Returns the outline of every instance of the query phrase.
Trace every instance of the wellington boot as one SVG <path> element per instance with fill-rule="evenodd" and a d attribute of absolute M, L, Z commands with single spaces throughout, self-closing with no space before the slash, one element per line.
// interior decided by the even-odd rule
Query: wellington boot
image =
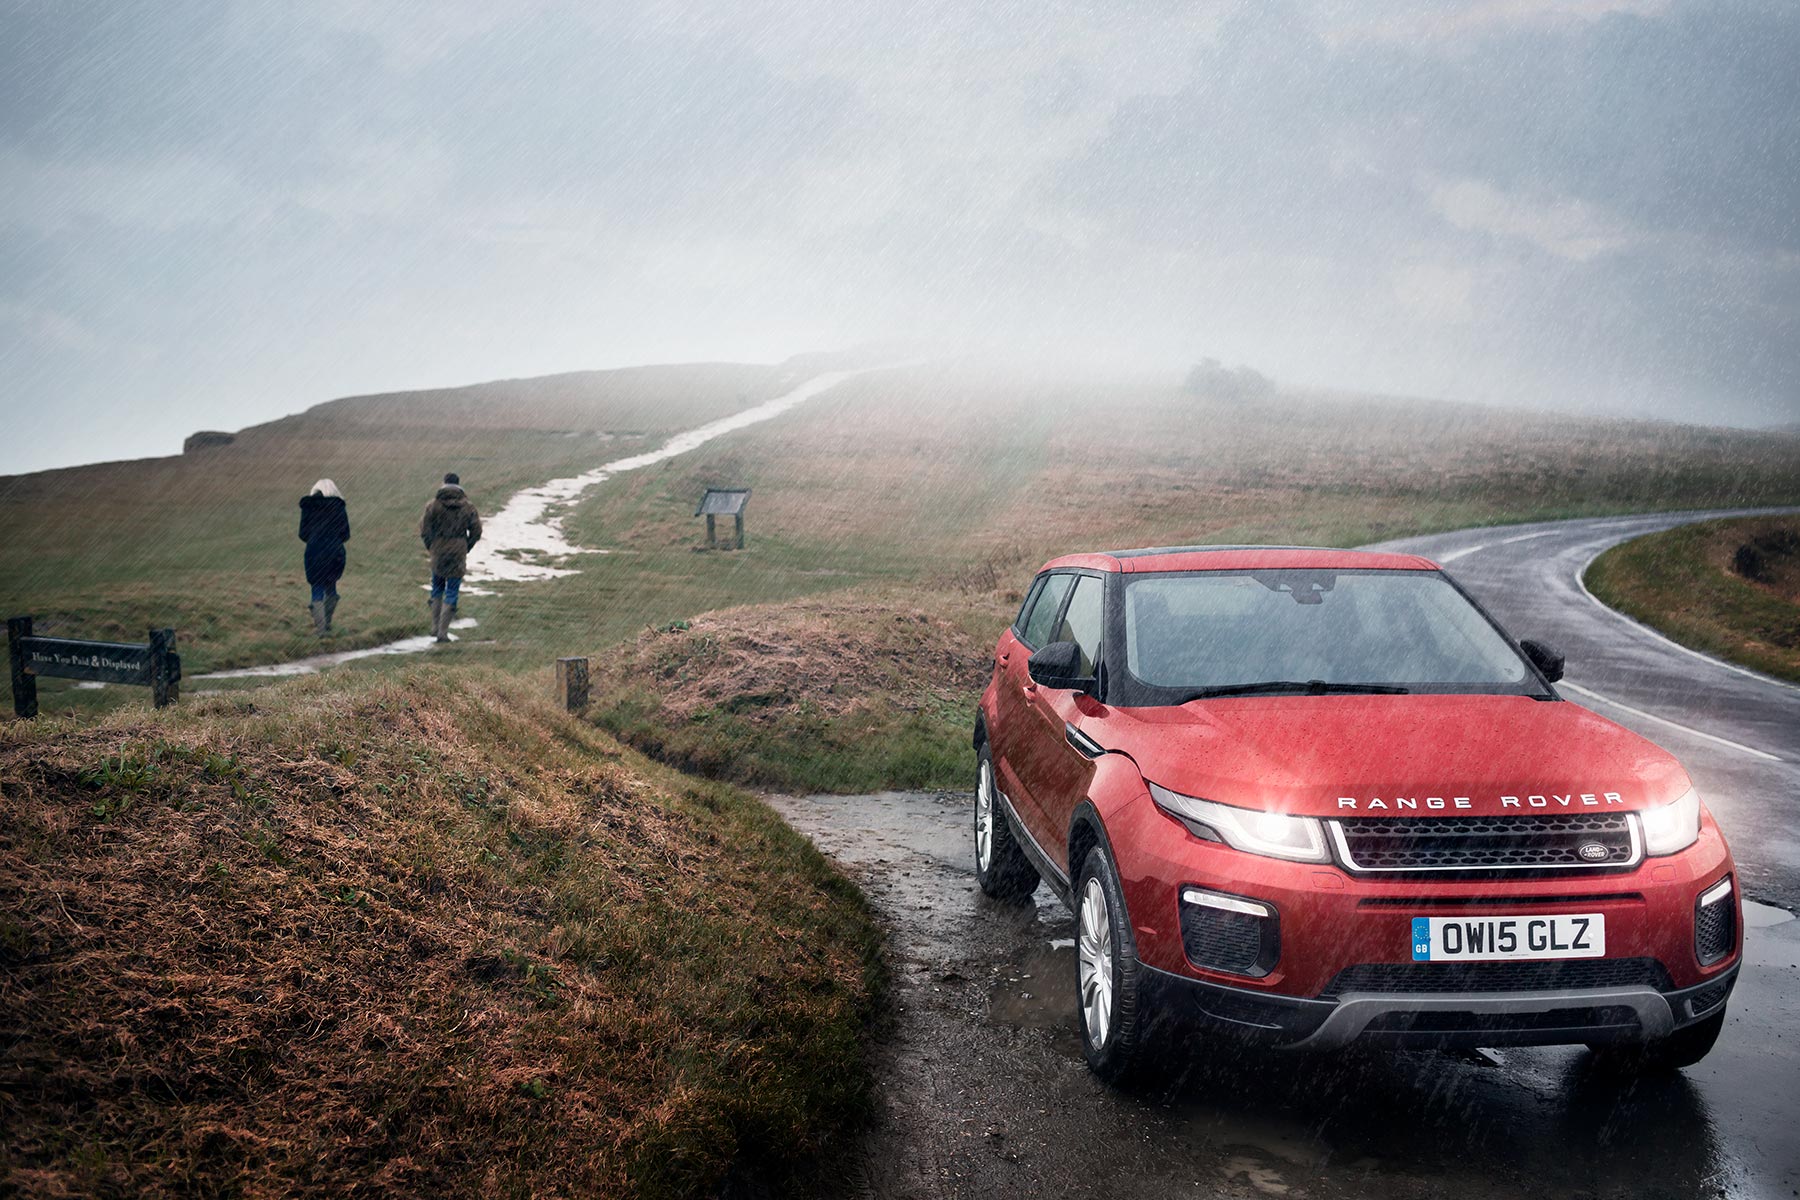
<path fill-rule="evenodd" d="M 327 624 L 326 601 L 312 601 L 309 607 L 311 615 L 313 619 L 316 636 L 323 638 L 326 634 Z"/>
<path fill-rule="evenodd" d="M 442 606 L 438 614 L 435 629 L 435 636 L 438 643 L 450 643 L 449 628 L 451 623 L 455 618 L 456 608 L 452 606 Z"/>
<path fill-rule="evenodd" d="M 443 605 L 441 595 L 431 597 L 428 603 L 431 619 L 431 628 L 435 636 L 439 624 L 439 619 Z"/>
<path fill-rule="evenodd" d="M 330 594 L 325 601 L 325 633 L 332 633 L 332 620 L 340 598 L 335 594 Z"/>

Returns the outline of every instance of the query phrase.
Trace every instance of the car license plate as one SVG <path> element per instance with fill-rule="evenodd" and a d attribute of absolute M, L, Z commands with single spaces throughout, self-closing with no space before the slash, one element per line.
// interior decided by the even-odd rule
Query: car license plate
<path fill-rule="evenodd" d="M 1412 918 L 1412 957 L 1414 961 L 1477 961 L 1521 959 L 1558 959 L 1603 957 L 1605 953 L 1604 914 L 1521 915 Z"/>

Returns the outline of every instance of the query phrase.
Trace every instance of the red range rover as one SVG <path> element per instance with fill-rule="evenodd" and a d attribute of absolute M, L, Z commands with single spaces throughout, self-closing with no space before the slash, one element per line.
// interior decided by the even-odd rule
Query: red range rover
<path fill-rule="evenodd" d="M 1740 962 L 1742 921 L 1728 846 L 1678 761 L 1654 744 L 1556 695 L 1562 658 L 1538 642 L 1515 642 L 1437 565 L 1420 557 L 1323 549 L 1226 547 L 1150 549 L 1059 557 L 1035 577 L 1014 625 L 1001 636 L 973 735 L 980 769 L 974 821 L 979 885 L 992 897 L 1021 898 L 1046 881 L 1077 918 L 1077 1003 L 1089 1065 L 1109 1080 L 1142 1065 L 1160 1028 L 1211 1029 L 1299 1048 L 1333 1048 L 1361 1039 L 1411 1045 L 1584 1044 L 1618 1067 L 1667 1069 L 1696 1063 L 1716 1040 Z"/>

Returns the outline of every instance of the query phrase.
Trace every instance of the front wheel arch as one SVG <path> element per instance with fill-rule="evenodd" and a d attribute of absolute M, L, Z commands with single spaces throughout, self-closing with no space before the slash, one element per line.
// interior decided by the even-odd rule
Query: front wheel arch
<path fill-rule="evenodd" d="M 1101 847 L 1120 879 L 1122 888 L 1124 876 L 1120 861 L 1106 832 L 1105 825 L 1091 799 L 1084 799 L 1072 815 L 1068 842 L 1069 890 L 1073 897 L 1076 876 L 1089 851 L 1096 846 Z M 1122 904 L 1126 927 L 1132 932 L 1133 950 L 1135 954 L 1135 927 L 1127 904 Z"/>

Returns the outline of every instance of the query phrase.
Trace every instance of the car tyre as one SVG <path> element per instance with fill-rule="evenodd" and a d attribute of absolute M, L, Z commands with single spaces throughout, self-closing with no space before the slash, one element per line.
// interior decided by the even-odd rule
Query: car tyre
<path fill-rule="evenodd" d="M 1088 851 L 1075 880 L 1077 1003 L 1085 1058 L 1093 1072 L 1108 1083 L 1122 1084 L 1146 1077 L 1153 1054 L 1145 1002 L 1145 969 L 1140 965 L 1120 882 L 1105 847 L 1095 846 Z"/>
<path fill-rule="evenodd" d="M 1615 1074 L 1654 1074 L 1670 1072 L 1698 1064 L 1711 1051 L 1723 1027 L 1726 1012 L 1721 1011 L 1666 1036 L 1646 1043 L 1630 1045 L 1594 1045 L 1589 1047 L 1599 1068 Z"/>
<path fill-rule="evenodd" d="M 983 892 L 990 897 L 1011 902 L 1022 902 L 1032 894 L 1041 879 L 1038 872 L 1019 844 L 1005 812 L 996 781 L 990 750 L 983 744 L 978 753 L 978 785 L 975 800 L 974 823 L 977 881 Z"/>

